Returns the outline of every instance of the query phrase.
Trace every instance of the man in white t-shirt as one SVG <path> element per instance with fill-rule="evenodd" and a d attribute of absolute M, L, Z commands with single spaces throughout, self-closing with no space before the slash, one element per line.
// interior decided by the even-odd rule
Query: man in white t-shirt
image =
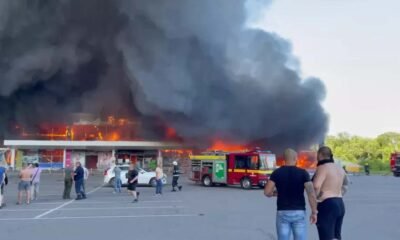
<path fill-rule="evenodd" d="M 39 164 L 38 163 L 34 163 L 31 170 L 32 172 L 31 189 L 31 200 L 37 200 L 39 192 L 40 178 L 42 170 L 39 166 Z"/>

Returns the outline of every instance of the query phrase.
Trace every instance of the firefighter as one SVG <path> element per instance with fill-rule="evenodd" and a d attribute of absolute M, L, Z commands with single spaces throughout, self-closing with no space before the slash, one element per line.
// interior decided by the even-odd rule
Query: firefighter
<path fill-rule="evenodd" d="M 176 192 L 176 188 L 175 190 L 176 186 L 180 192 L 182 190 L 182 186 L 179 186 L 178 183 L 179 175 L 181 174 L 179 168 L 177 161 L 173 161 L 173 173 L 172 188 L 172 192 Z"/>
<path fill-rule="evenodd" d="M 370 169 L 369 164 L 367 161 L 364 166 L 364 170 L 366 175 L 368 176 L 370 173 Z"/>

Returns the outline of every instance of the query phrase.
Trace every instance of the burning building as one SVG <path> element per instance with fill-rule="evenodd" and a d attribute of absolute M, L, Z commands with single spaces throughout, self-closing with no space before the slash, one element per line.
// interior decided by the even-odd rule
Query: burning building
<path fill-rule="evenodd" d="M 324 84 L 317 78 L 302 78 L 291 49 L 290 43 L 274 33 L 252 28 L 246 26 L 248 12 L 245 0 L 159 1 L 58 0 L 50 1 L 23 0 L 19 1 L 6 0 L 0 2 L 0 138 L 13 139 L 67 141 L 148 141 L 177 142 L 181 144 L 206 149 L 217 143 L 229 142 L 231 146 L 257 146 L 274 150 L 290 147 L 300 149 L 322 141 L 327 129 L 327 117 L 321 105 L 325 95 Z M 83 122 L 76 121 L 74 113 L 84 113 L 91 118 Z"/>

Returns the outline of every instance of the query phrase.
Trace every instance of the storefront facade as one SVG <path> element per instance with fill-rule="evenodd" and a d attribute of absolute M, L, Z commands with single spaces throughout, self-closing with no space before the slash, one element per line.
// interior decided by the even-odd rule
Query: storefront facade
<path fill-rule="evenodd" d="M 157 142 L 135 141 L 117 141 L 113 142 L 107 141 L 47 141 L 25 140 L 5 140 L 4 144 L 9 150 L 9 166 L 15 169 L 20 169 L 24 163 L 38 163 L 42 168 L 59 169 L 74 165 L 78 161 L 89 169 L 104 169 L 108 167 L 115 161 L 119 164 L 128 164 L 132 162 L 136 163 L 141 167 L 145 169 L 153 169 L 157 163 L 157 159 L 158 151 L 165 149 L 176 149 L 182 147 L 178 144 L 174 143 Z"/>

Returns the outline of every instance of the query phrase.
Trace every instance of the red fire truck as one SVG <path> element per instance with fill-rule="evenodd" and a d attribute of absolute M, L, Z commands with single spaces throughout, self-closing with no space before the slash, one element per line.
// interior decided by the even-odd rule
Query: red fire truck
<path fill-rule="evenodd" d="M 390 166 L 394 176 L 396 177 L 400 177 L 400 152 L 396 152 L 391 154 L 390 162 Z"/>
<path fill-rule="evenodd" d="M 268 175 L 276 168 L 276 156 L 268 151 L 261 151 L 257 149 L 256 150 L 245 152 L 233 152 L 229 153 L 225 152 L 208 152 L 201 155 L 191 155 L 191 181 L 200 182 L 205 186 L 211 186 L 216 184 L 229 185 L 239 185 L 244 189 L 251 189 L 253 186 L 264 187 L 268 179 Z"/>

